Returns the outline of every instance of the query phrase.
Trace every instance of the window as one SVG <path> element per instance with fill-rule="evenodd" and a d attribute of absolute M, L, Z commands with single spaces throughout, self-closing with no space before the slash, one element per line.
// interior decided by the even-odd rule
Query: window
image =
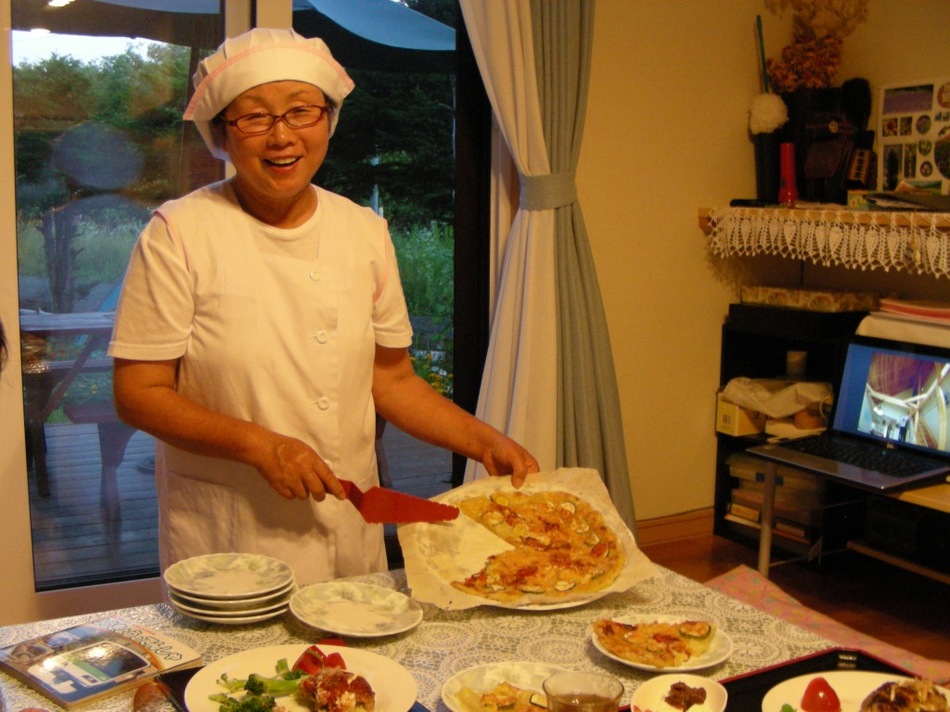
<path fill-rule="evenodd" d="M 161 12 L 117 12 L 98 2 L 36 14 L 33 0 L 13 0 L 13 86 L 17 245 L 24 395 L 35 582 L 38 591 L 145 577 L 158 574 L 153 439 L 120 423 L 111 402 L 111 361 L 105 354 L 119 288 L 132 245 L 155 205 L 223 175 L 221 165 L 208 155 L 194 129 L 181 121 L 194 63 L 202 49 L 220 43 L 224 27 L 218 14 L 195 14 L 173 28 L 150 21 Z M 97 36 L 55 33 L 56 23 L 88 29 Z M 40 33 L 31 22 L 41 20 L 54 32 Z"/>
<path fill-rule="evenodd" d="M 137 18 L 160 35 L 152 40 L 128 40 L 148 34 L 136 27 L 109 24 L 130 16 L 124 12 L 99 13 L 92 2 L 70 11 L 69 27 L 111 28 L 116 40 L 50 35 L 43 51 L 37 38 L 21 34 L 38 0 L 12 0 L 14 36 L 14 109 L 18 259 L 31 512 L 36 586 L 38 591 L 152 576 L 158 573 L 152 439 L 119 423 L 111 406 L 111 363 L 104 355 L 118 288 L 130 248 L 153 206 L 222 176 L 220 163 L 209 156 L 193 127 L 179 121 L 200 52 L 221 42 L 221 17 L 195 15 L 160 23 L 154 10 Z M 488 108 L 472 56 L 452 51 L 438 58 L 448 70 L 381 72 L 377 69 L 351 69 L 360 90 L 349 98 L 319 183 L 378 209 L 390 220 L 417 337 L 412 353 L 418 372 L 466 408 L 474 410 L 487 337 L 485 262 L 476 236 L 484 234 L 487 178 L 475 172 L 486 169 Z M 463 460 L 381 425 L 381 465 L 397 488 L 427 497 L 460 482 Z M 454 0 L 432 0 L 425 9 L 452 26 L 458 13 Z M 347 67 L 343 45 L 327 36 L 331 48 Z M 391 564 L 401 565 L 398 546 L 391 546 Z"/>

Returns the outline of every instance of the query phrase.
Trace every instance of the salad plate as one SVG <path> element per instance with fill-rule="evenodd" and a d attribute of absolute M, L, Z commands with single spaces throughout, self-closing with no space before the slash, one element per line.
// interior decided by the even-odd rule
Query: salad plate
<path fill-rule="evenodd" d="M 761 708 L 763 712 L 780 712 L 783 705 L 788 704 L 800 710 L 803 695 L 809 683 L 816 678 L 824 678 L 838 697 L 843 710 L 859 710 L 864 699 L 871 693 L 886 682 L 902 682 L 912 678 L 881 672 L 846 670 L 836 670 L 824 672 L 816 672 L 798 676 L 777 684 L 768 691 L 762 700 Z M 938 690 L 950 701 L 950 690 L 937 686 Z"/>
<path fill-rule="evenodd" d="M 357 637 L 370 637 L 390 635 L 410 630 L 419 624 L 423 617 L 422 607 L 410 598 L 394 590 L 375 585 L 346 582 L 329 582 L 309 585 L 296 593 L 290 601 L 290 610 L 298 620 L 315 628 L 330 632 Z"/>
<path fill-rule="evenodd" d="M 656 672 L 687 672 L 707 668 L 725 661 L 731 654 L 733 645 L 730 637 L 717 626 L 709 647 L 702 655 L 692 657 L 683 664 L 675 667 L 659 667 L 629 660 L 616 655 L 604 647 L 593 628 L 591 630 L 591 640 L 596 649 L 606 656 L 616 661 L 637 669 Z M 671 624 L 680 623 L 688 618 L 683 615 L 659 615 L 633 615 L 611 616 L 610 619 L 619 623 L 634 625 L 653 623 L 666 623 Z"/>
<path fill-rule="evenodd" d="M 466 669 L 454 675 L 443 684 L 441 695 L 443 703 L 453 712 L 469 712 L 469 708 L 463 703 L 460 695 L 463 688 L 468 688 L 478 693 L 488 692 L 504 681 L 523 690 L 533 690 L 542 694 L 542 685 L 544 680 L 556 673 L 565 672 L 564 668 L 548 664 L 531 662 L 499 662 L 481 665 Z"/>
<path fill-rule="evenodd" d="M 246 678 L 252 672 L 267 676 L 274 676 L 277 663 L 283 657 L 291 666 L 309 646 L 304 644 L 285 644 L 242 651 L 208 664 L 192 677 L 185 690 L 184 701 L 189 712 L 218 712 L 219 704 L 209 699 L 210 695 L 224 691 L 217 681 L 224 672 L 232 678 Z M 320 650 L 329 655 L 335 652 L 342 656 L 348 670 L 366 678 L 376 694 L 375 712 L 407 712 L 416 701 L 417 687 L 415 680 L 407 669 L 390 659 L 369 651 L 353 648 L 320 644 Z M 308 708 L 291 697 L 280 697 L 277 702 L 290 712 L 309 712 Z"/>
<path fill-rule="evenodd" d="M 272 594 L 293 582 L 295 576 L 290 566 L 281 560 L 268 556 L 240 553 L 220 553 L 189 558 L 175 563 L 166 570 L 163 577 L 170 589 L 178 593 L 209 599 L 231 600 L 252 598 Z"/>

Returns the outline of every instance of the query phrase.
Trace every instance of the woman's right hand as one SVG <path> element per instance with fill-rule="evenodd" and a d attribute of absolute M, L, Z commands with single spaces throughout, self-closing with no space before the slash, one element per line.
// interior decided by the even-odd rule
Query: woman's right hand
<path fill-rule="evenodd" d="M 135 361 L 115 359 L 113 378 L 116 409 L 123 421 L 181 449 L 201 455 L 228 459 L 253 465 L 279 495 L 288 499 L 305 499 L 309 497 L 321 502 L 328 493 L 340 499 L 346 498 L 343 489 L 330 468 L 311 447 L 298 439 L 275 433 L 251 422 L 233 418 L 210 410 L 181 395 L 175 388 L 179 360 L 157 361 Z"/>
<path fill-rule="evenodd" d="M 339 499 L 345 499 L 345 494 L 341 485 L 330 468 L 310 446 L 298 439 L 277 434 L 272 432 L 263 462 L 256 466 L 270 486 L 280 495 L 288 499 L 306 499 L 310 496 L 317 501 L 323 501 L 328 493 Z"/>

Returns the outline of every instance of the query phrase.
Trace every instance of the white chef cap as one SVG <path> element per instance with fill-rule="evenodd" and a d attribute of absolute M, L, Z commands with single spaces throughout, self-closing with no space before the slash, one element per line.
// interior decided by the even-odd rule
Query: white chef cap
<path fill-rule="evenodd" d="M 210 121 L 246 90 L 268 82 L 288 80 L 307 82 L 321 89 L 332 107 L 328 115 L 330 136 L 335 129 L 343 99 L 354 89 L 354 83 L 340 64 L 334 60 L 327 45 L 320 38 L 306 38 L 291 29 L 257 28 L 236 37 L 226 39 L 214 54 L 200 62 L 193 78 L 196 90 L 184 113 L 184 120 L 193 120 L 210 151 L 218 158 L 227 160 L 227 154 L 216 144 Z"/>

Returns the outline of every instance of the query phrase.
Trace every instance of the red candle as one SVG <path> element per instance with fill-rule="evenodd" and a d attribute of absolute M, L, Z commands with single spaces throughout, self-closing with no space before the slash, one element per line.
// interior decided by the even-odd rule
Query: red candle
<path fill-rule="evenodd" d="M 780 150 L 780 186 L 778 196 L 779 203 L 787 207 L 794 207 L 798 198 L 798 193 L 796 185 L 795 158 L 795 147 L 793 143 L 789 142 L 781 143 Z"/>

